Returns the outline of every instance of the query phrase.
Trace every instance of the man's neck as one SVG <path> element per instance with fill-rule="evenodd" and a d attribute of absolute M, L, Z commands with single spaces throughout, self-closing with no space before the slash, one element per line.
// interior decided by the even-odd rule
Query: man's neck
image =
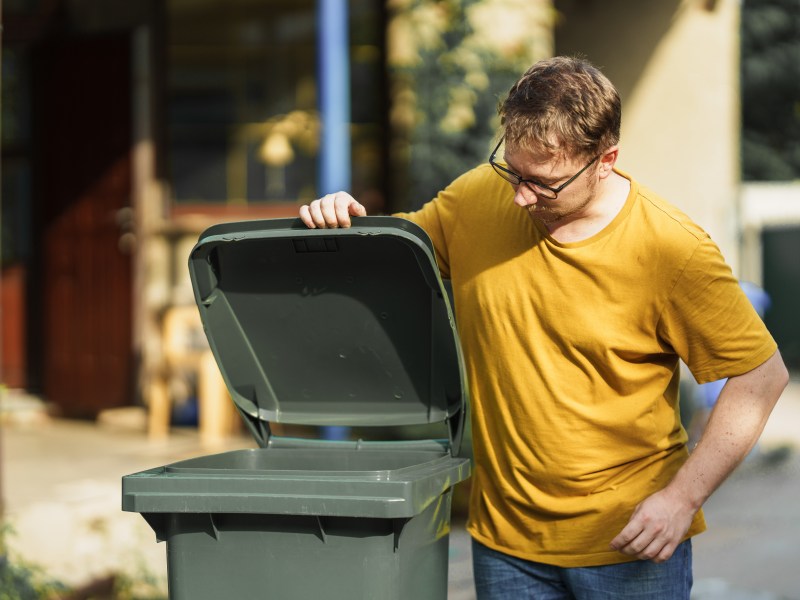
<path fill-rule="evenodd" d="M 561 243 L 579 242 L 589 238 L 603 230 L 619 214 L 626 202 L 630 189 L 630 181 L 615 172 L 606 179 L 602 181 L 596 197 L 582 210 L 574 215 L 570 215 L 560 220 L 551 222 L 545 224 L 552 238 Z"/>

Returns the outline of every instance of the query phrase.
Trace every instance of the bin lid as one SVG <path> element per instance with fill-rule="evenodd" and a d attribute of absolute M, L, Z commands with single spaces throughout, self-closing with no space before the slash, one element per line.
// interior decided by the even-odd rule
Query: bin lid
<path fill-rule="evenodd" d="M 453 313 L 435 261 L 432 243 L 423 230 L 409 221 L 392 217 L 359 217 L 346 229 L 309 229 L 298 219 L 274 219 L 214 225 L 202 233 L 189 258 L 189 268 L 195 297 L 208 340 L 232 398 L 261 446 L 269 445 L 269 423 L 360 426 L 415 425 L 446 421 L 452 455 L 458 454 L 463 433 L 467 390 L 461 353 Z"/>

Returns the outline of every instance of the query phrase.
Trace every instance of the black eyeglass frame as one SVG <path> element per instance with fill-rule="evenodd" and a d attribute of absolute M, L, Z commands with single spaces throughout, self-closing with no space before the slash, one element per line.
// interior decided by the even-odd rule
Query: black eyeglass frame
<path fill-rule="evenodd" d="M 489 162 L 497 174 L 513 185 L 518 185 L 526 184 L 535 193 L 539 193 L 533 187 L 548 191 L 554 195 L 545 197 L 552 200 L 557 199 L 559 193 L 567 186 L 574 181 L 585 171 L 600 158 L 601 154 L 596 156 L 575 174 L 562 184 L 555 188 L 549 186 L 534 179 L 527 179 L 522 177 L 516 173 L 501 165 L 495 161 L 496 154 L 505 139 L 503 135 L 489 158 Z"/>

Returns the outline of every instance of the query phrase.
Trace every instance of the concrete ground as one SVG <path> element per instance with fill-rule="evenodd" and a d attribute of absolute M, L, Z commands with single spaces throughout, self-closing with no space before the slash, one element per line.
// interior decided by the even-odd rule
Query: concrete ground
<path fill-rule="evenodd" d="M 254 447 L 249 437 L 236 437 L 211 446 L 201 444 L 196 430 L 177 430 L 166 440 L 156 442 L 146 439 L 142 411 L 119 412 L 95 423 L 50 419 L 35 401 L 5 393 L 0 404 L 0 473 L 6 521 L 13 531 L 7 540 L 12 555 L 28 564 L 40 566 L 49 576 L 75 586 L 116 573 L 124 573 L 130 580 L 165 589 L 166 568 L 165 545 L 156 543 L 153 532 L 139 515 L 120 511 L 120 486 L 121 476 L 179 460 L 225 450 Z M 694 540 L 696 600 L 800 600 L 800 380 L 793 380 L 770 419 L 760 444 L 760 452 L 744 463 L 705 506 L 710 530 Z M 451 536 L 448 600 L 473 600 L 469 537 L 456 520 Z"/>

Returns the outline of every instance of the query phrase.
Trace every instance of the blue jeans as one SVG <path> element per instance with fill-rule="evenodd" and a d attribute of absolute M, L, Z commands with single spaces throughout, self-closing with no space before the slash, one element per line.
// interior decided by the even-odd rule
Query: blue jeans
<path fill-rule="evenodd" d="M 473 540 L 472 545 L 475 586 L 478 600 L 612 600 L 617 599 L 640 600 L 689 600 L 693 581 L 691 540 L 687 540 L 678 546 L 670 560 L 660 564 L 649 561 L 639 561 L 603 566 L 589 567 L 563 568 L 520 559 L 491 549 Z"/>

